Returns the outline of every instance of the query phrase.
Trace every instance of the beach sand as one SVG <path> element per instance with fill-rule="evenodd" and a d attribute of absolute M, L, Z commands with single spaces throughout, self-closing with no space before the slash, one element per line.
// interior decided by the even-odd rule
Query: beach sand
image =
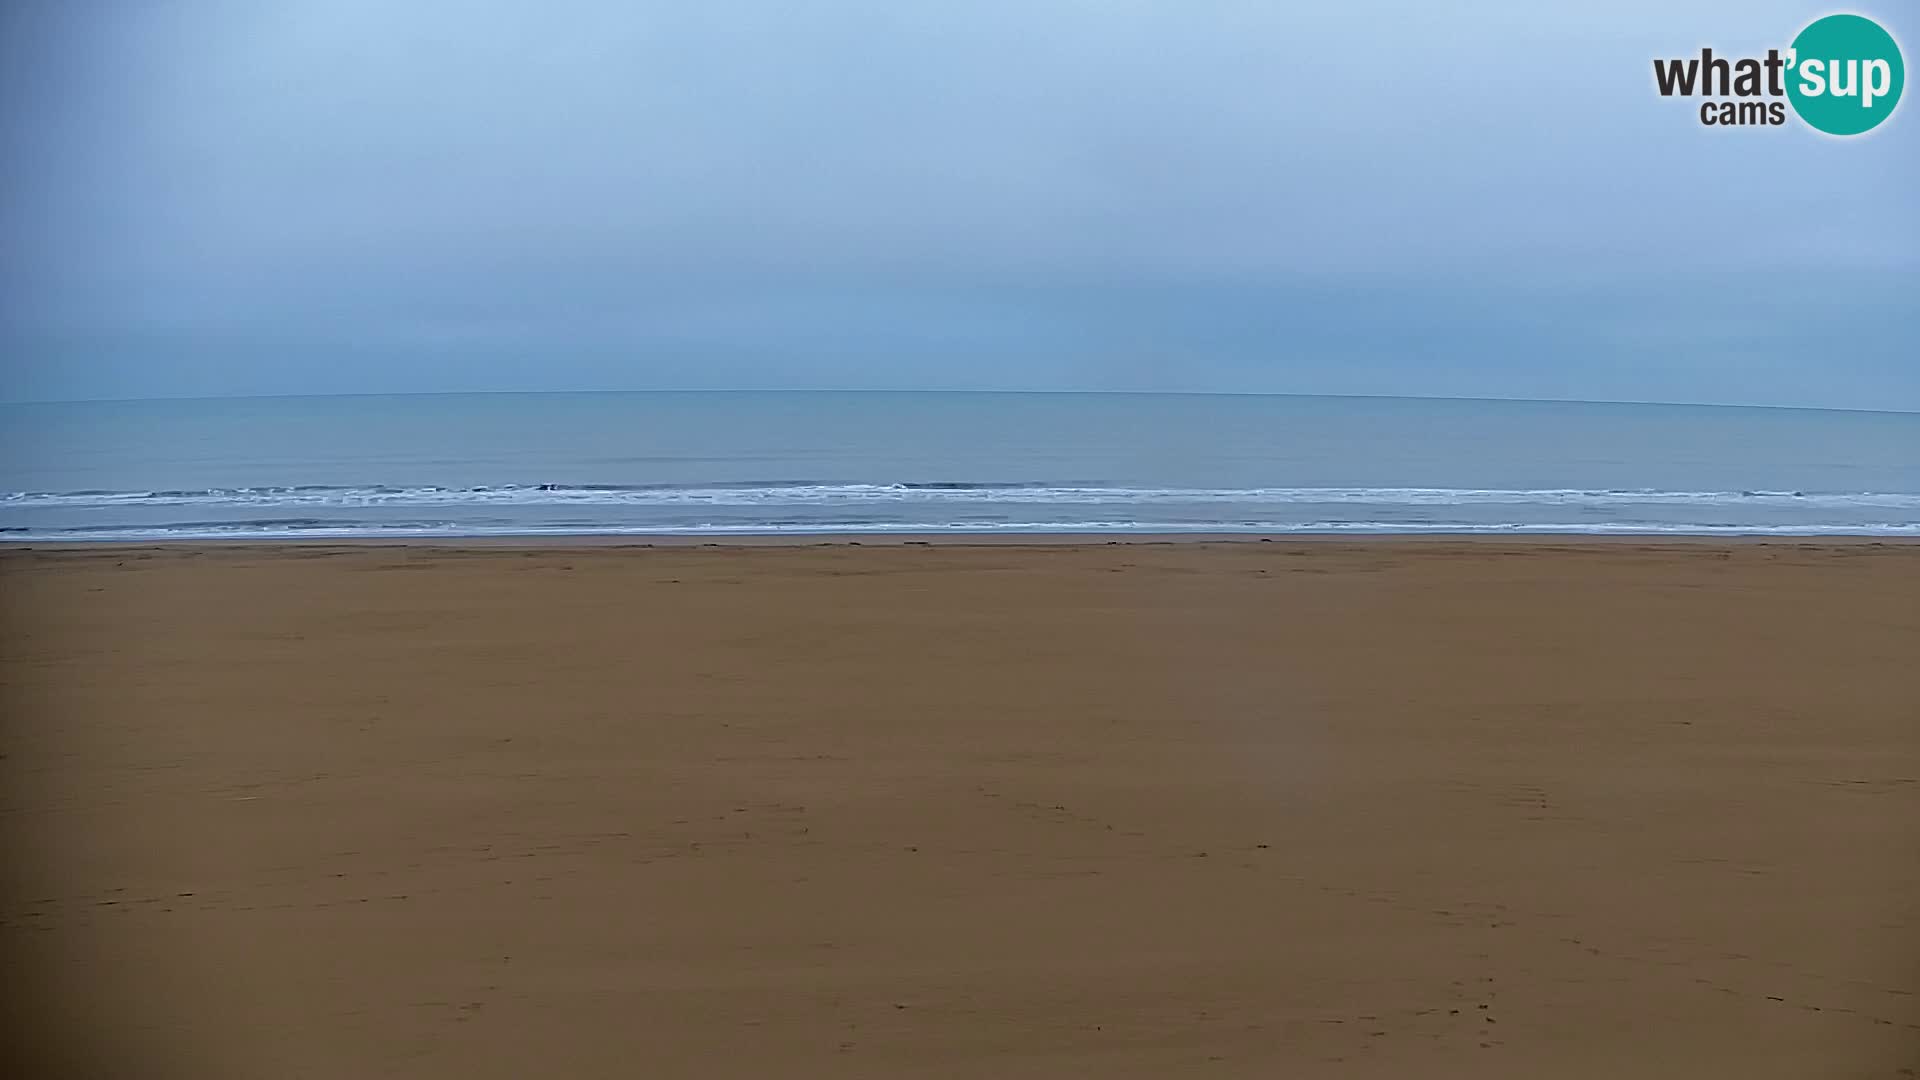
<path fill-rule="evenodd" d="M 44 1059 L 36 1073 L 200 1077 L 1269 1077 L 1899 1077 L 1920 1062 L 1920 544 L 1425 541 L 1220 544 L 83 548 L 5 553 L 5 937 L 15 1049 Z"/>

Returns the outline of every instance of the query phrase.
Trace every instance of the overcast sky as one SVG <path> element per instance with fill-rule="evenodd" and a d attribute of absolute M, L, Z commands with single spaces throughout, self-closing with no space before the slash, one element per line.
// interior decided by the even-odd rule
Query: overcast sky
<path fill-rule="evenodd" d="M 1806 128 L 1705 129 L 1693 104 L 1655 95 L 1651 58 L 1783 48 L 1827 3 L 1474 4 L 1467 15 L 1431 3 L 999 2 L 394 2 L 387 0 L 13 2 L 0 14 L 0 159 L 5 161 L 0 313 L 5 399 L 414 391 L 776 387 L 1163 390 L 1596 398 L 1920 409 L 1920 103 L 1862 139 L 1827 139 Z M 1867 6 L 1908 48 L 1920 38 L 1920 7 Z"/>

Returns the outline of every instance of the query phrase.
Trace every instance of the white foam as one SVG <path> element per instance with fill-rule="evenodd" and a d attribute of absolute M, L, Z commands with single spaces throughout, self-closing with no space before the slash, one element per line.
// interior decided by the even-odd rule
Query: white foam
<path fill-rule="evenodd" d="M 1791 507 L 1811 509 L 1920 510 L 1920 493 L 1421 488 L 1321 487 L 1192 488 L 1174 487 L 1016 486 L 935 487 L 901 484 L 780 484 L 755 486 L 655 487 L 626 488 L 508 485 L 462 488 L 438 487 L 241 488 L 183 492 L 15 492 L 0 494 L 0 514 L 8 510 L 143 507 L 283 509 L 373 507 L 599 506 L 702 506 L 726 507 L 918 504 L 922 505 L 1008 505 L 1325 504 L 1403 506 L 1496 505 L 1594 507 L 1670 506 Z"/>
<path fill-rule="evenodd" d="M 1435 522 L 1418 524 L 1366 521 L 1253 522 L 1222 524 L 1092 520 L 1016 522 L 754 524 L 518 526 L 471 526 L 446 524 L 269 526 L 249 525 L 67 530 L 54 529 L 19 531 L 4 538 L 7 543 L 50 542 L 96 542 L 111 543 L 235 539 L 339 539 L 587 536 L 643 536 L 1001 534 L 1386 535 L 1592 535 L 1809 537 L 1826 536 L 1920 536 L 1920 524 L 1820 525 L 1652 524 L 1634 523 L 1504 523 Z"/>

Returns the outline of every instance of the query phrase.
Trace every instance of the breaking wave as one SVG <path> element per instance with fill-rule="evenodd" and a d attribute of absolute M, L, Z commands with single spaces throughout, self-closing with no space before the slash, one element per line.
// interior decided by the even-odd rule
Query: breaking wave
<path fill-rule="evenodd" d="M 792 481 L 756 481 L 706 484 L 513 484 L 470 486 L 308 485 L 131 491 L 0 492 L 0 514 L 12 509 L 144 507 L 287 507 L 555 505 L 661 506 L 867 503 L 1116 504 L 1149 505 L 1162 503 L 1457 505 L 1622 506 L 1651 505 L 1744 506 L 1788 504 L 1806 508 L 1920 510 L 1920 494 L 1864 492 L 1603 490 L 1326 487 L 1198 488 L 950 481 L 856 484 Z"/>
<path fill-rule="evenodd" d="M 1059 483 L 952 481 L 857 483 L 771 480 L 688 484 L 304 485 L 152 490 L 79 490 L 0 493 L 0 541 L 504 536 L 984 533 L 1205 533 L 1280 534 L 1501 533 L 1920 536 L 1920 494 L 1872 492 L 1313 487 L 1188 488 Z"/>

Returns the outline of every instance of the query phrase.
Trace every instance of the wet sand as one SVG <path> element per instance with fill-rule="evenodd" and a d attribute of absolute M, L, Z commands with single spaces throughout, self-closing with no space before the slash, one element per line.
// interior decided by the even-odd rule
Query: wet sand
<path fill-rule="evenodd" d="M 328 545 L 88 548 L 0 553 L 7 729 L 0 794 L 11 866 L 0 916 L 14 992 L 9 1020 L 44 1070 L 187 1077 L 1064 1076 L 1913 1076 L 1920 1044 L 1920 544 L 1424 541 L 1145 544 L 459 547 Z"/>

